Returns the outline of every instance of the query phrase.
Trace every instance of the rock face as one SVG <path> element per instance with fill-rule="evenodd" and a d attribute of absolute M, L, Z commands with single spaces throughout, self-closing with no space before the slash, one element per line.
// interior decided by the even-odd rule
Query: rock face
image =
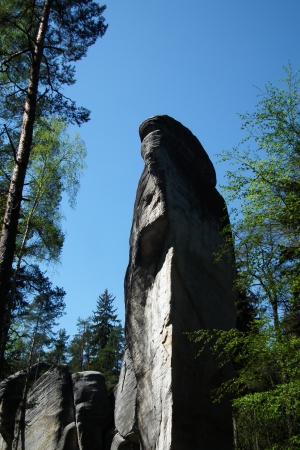
<path fill-rule="evenodd" d="M 113 416 L 107 393 L 103 375 L 98 372 L 80 372 L 73 375 L 73 381 L 66 365 L 52 366 L 45 364 L 41 364 L 32 370 L 30 378 L 30 387 L 28 396 L 25 420 L 26 424 L 24 433 L 20 430 L 18 421 L 20 414 L 19 407 L 22 397 L 26 374 L 25 372 L 19 372 L 0 383 L 0 431 L 1 435 L 0 444 L 0 450 L 69 450 L 105 450 L 109 449 L 111 441 L 106 435 L 113 426 Z"/>
<path fill-rule="evenodd" d="M 11 450 L 14 435 L 15 421 L 19 405 L 22 398 L 22 394 L 24 386 L 26 373 L 24 372 L 18 372 L 0 383 L 0 419 L 1 417 L 0 426 L 0 450 Z"/>
<path fill-rule="evenodd" d="M 53 450 L 59 448 L 63 448 L 61 440 L 65 440 L 65 428 L 74 421 L 74 411 L 72 399 L 72 391 L 70 383 L 70 377 L 67 366 L 54 366 L 45 372 L 33 385 L 28 396 L 27 402 L 30 406 L 26 411 L 25 448 L 30 449 L 37 447 L 46 450 Z M 18 449 L 22 450 L 22 439 L 19 439 Z"/>
<path fill-rule="evenodd" d="M 113 413 L 107 393 L 104 377 L 101 373 L 93 371 L 75 373 L 72 375 L 76 421 L 78 440 L 80 450 L 104 450 L 105 446 L 105 432 L 112 426 Z"/>
<path fill-rule="evenodd" d="M 197 138 L 186 128 L 169 116 L 154 116 L 141 124 L 142 155 L 145 165 L 138 187 L 130 239 L 130 260 L 125 279 L 126 335 L 126 347 L 119 382 L 115 390 L 116 397 L 114 423 L 111 405 L 107 394 L 103 376 L 98 372 L 80 372 L 70 376 L 67 366 L 50 366 L 42 363 L 31 371 L 25 421 L 26 427 L 19 431 L 20 405 L 26 377 L 26 372 L 19 372 L 0 383 L 0 450 L 229 450 L 233 448 L 230 402 L 225 399 L 220 405 L 211 402 L 211 389 L 217 387 L 232 374 L 231 366 L 219 372 L 210 351 L 203 352 L 201 358 L 195 358 L 196 350 L 184 333 L 201 329 L 229 329 L 235 326 L 235 295 L 232 289 L 235 274 L 232 263 L 224 260 L 216 264 L 214 255 L 222 241 L 220 233 L 221 219 L 227 214 L 224 201 L 215 188 L 216 178 L 212 164 Z"/>
<path fill-rule="evenodd" d="M 118 432 L 114 440 L 115 448 L 118 448 L 116 442 L 123 442 L 120 440 L 126 438 L 127 442 L 131 444 L 139 444 L 139 430 L 137 426 L 136 407 L 137 384 L 129 348 L 126 345 L 119 381 L 116 390 L 116 397 L 118 400 L 115 406 L 114 418 L 115 422 L 115 426 Z M 122 435 L 125 438 L 121 438 Z"/>
<path fill-rule="evenodd" d="M 222 241 L 220 234 L 221 220 L 226 214 L 224 201 L 215 188 L 216 178 L 213 166 L 201 144 L 189 130 L 168 116 L 155 116 L 142 123 L 139 130 L 142 144 L 141 153 L 146 165 L 139 182 L 135 204 L 130 240 L 130 259 L 125 280 L 126 336 L 127 348 L 116 397 L 115 421 L 117 432 L 111 449 L 123 448 L 131 442 L 139 442 L 142 450 L 231 450 L 233 445 L 230 404 L 226 401 L 220 404 L 213 404 L 211 400 L 211 389 L 217 386 L 230 375 L 231 367 L 221 372 L 217 370 L 213 357 L 207 352 L 200 358 L 195 359 L 195 348 L 187 339 L 185 332 L 211 328 L 230 329 L 236 325 L 235 296 L 232 289 L 235 274 L 231 264 L 225 261 L 215 264 L 214 255 Z"/>

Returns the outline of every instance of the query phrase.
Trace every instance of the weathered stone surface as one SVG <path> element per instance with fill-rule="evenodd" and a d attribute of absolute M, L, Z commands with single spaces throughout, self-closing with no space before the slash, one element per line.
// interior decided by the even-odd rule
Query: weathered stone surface
<path fill-rule="evenodd" d="M 128 440 L 123 438 L 118 432 L 114 437 L 113 440 L 111 447 L 111 450 L 120 450 L 118 449 L 127 450 L 140 450 L 140 446 L 139 444 L 135 444 Z"/>
<path fill-rule="evenodd" d="M 11 450 L 14 437 L 16 431 L 16 418 L 18 414 L 19 405 L 21 401 L 26 377 L 26 371 L 24 370 L 12 375 L 0 383 L 0 432 L 1 436 L 0 443 L 0 450 Z M 32 386 L 35 380 L 39 378 L 41 374 L 49 369 L 51 365 L 45 363 L 41 363 L 32 367 L 29 377 L 29 386 Z"/>
<path fill-rule="evenodd" d="M 28 394 L 27 403 L 32 406 L 26 409 L 25 448 L 30 449 L 56 450 L 61 447 L 64 450 L 77 450 L 76 445 L 70 448 L 62 442 L 66 442 L 67 428 L 74 420 L 74 408 L 70 376 L 67 366 L 53 366 L 43 374 L 38 379 L 33 385 Z M 20 437 L 17 449 L 22 449 L 22 443 Z M 15 440 L 19 428 L 15 426 Z"/>
<path fill-rule="evenodd" d="M 128 438 L 132 441 L 139 442 L 139 431 L 137 427 L 136 408 L 136 395 L 137 385 L 130 352 L 126 345 L 123 362 L 118 384 L 116 390 L 116 403 L 114 416 L 115 422 L 115 426 L 119 433 L 124 438 Z"/>
<path fill-rule="evenodd" d="M 142 450 L 189 450 L 202 449 L 209 450 L 232 450 L 231 414 L 229 403 L 213 404 L 210 397 L 211 389 L 227 378 L 229 370 L 221 372 L 217 370 L 213 357 L 208 353 L 195 360 L 195 349 L 183 333 L 204 328 L 215 328 L 228 329 L 235 326 L 235 295 L 232 290 L 234 271 L 231 264 L 225 261 L 215 264 L 213 255 L 222 241 L 220 234 L 220 220 L 226 214 L 224 201 L 215 188 L 216 179 L 214 168 L 202 146 L 195 136 L 178 122 L 167 116 L 156 116 L 145 121 L 141 126 L 142 156 L 146 164 L 139 183 L 134 209 L 134 215 L 130 239 L 130 260 L 125 279 L 126 341 L 132 358 L 133 370 L 137 383 L 137 400 L 136 413 Z M 123 385 L 128 386 L 129 392 L 117 396 L 116 413 L 127 407 L 132 383 L 126 380 L 127 376 L 133 378 L 132 372 L 124 375 Z"/>
<path fill-rule="evenodd" d="M 6 442 L 3 438 L 1 434 L 0 435 L 0 450 L 8 450 L 9 448 Z"/>
<path fill-rule="evenodd" d="M 0 424 L 0 450 L 9 450 L 11 449 L 14 433 L 15 419 L 16 415 L 22 396 L 25 380 L 26 373 L 23 371 L 15 374 L 9 377 L 5 380 L 0 383 L 0 415 L 1 419 Z"/>
<path fill-rule="evenodd" d="M 76 373 L 72 375 L 76 419 L 78 440 L 80 450 L 104 450 L 105 446 L 105 432 L 113 425 L 113 414 L 107 393 L 104 377 L 101 373 L 92 371 Z"/>
<path fill-rule="evenodd" d="M 57 450 L 77 450 L 79 449 L 78 445 L 77 434 L 76 422 L 72 422 L 64 428 L 62 436 L 59 442 L 59 444 Z"/>
<path fill-rule="evenodd" d="M 98 372 L 83 372 L 75 374 L 71 378 L 66 365 L 54 366 L 46 364 L 40 364 L 33 368 L 30 375 L 25 422 L 26 422 L 25 433 L 19 432 L 20 404 L 25 383 L 26 371 L 19 372 L 0 383 L 0 450 L 22 449 L 29 450 L 110 450 L 113 434 L 113 425 L 112 408 L 107 393 L 103 375 Z"/>

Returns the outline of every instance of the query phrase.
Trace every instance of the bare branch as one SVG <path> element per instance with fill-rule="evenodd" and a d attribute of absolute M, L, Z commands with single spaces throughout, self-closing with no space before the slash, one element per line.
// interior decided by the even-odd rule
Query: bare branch
<path fill-rule="evenodd" d="M 2 64 L 6 65 L 7 67 L 8 62 L 9 62 L 13 59 L 25 53 L 30 52 L 31 52 L 31 50 L 27 48 L 27 49 L 22 50 L 11 55 L 5 60 L 4 60 Z"/>
<path fill-rule="evenodd" d="M 17 164 L 16 153 L 16 149 L 14 145 L 8 130 L 5 124 L 4 127 L 9 140 L 11 147 L 13 151 L 14 160 Z"/>

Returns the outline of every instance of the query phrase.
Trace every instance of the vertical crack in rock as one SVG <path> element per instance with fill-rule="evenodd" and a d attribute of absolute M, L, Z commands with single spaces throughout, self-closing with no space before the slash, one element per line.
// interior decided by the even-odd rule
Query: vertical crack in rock
<path fill-rule="evenodd" d="M 223 241 L 220 234 L 221 220 L 226 213 L 225 202 L 215 188 L 216 178 L 214 167 L 199 141 L 187 128 L 168 116 L 155 116 L 142 123 L 140 130 L 142 144 L 141 151 L 145 166 L 138 185 L 130 241 L 130 257 L 125 279 L 125 307 L 126 313 L 125 332 L 127 345 L 119 385 L 122 389 L 117 390 L 115 415 L 117 432 L 111 449 L 126 448 L 132 435 L 139 439 L 141 450 L 209 450 L 232 450 L 231 410 L 227 400 L 219 404 L 213 404 L 210 397 L 211 389 L 230 376 L 232 368 L 219 372 L 211 354 L 207 352 L 195 360 L 195 348 L 183 333 L 204 328 L 230 329 L 235 326 L 236 315 L 233 282 L 235 275 L 232 262 L 222 261 L 216 264 L 213 256 Z"/>

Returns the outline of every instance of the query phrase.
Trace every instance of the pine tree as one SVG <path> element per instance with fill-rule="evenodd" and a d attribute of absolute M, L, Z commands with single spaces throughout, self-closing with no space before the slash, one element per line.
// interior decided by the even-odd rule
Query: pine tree
<path fill-rule="evenodd" d="M 70 357 L 69 362 L 69 366 L 72 373 L 85 370 L 90 370 L 92 347 L 91 318 L 84 319 L 79 317 L 77 321 L 77 332 L 71 341 L 69 347 L 68 352 Z"/>
<path fill-rule="evenodd" d="M 106 289 L 103 294 L 99 295 L 96 305 L 96 309 L 91 316 L 86 319 L 78 318 L 77 325 L 77 332 L 71 341 L 68 349 L 68 353 L 70 358 L 68 362 L 71 372 L 90 370 L 100 371 L 105 377 L 107 387 L 109 391 L 117 384 L 121 368 L 121 364 L 124 350 L 124 331 L 113 304 L 116 298 Z"/>
<path fill-rule="evenodd" d="M 63 364 L 67 363 L 68 359 L 67 355 L 68 351 L 68 341 L 70 336 L 68 336 L 65 329 L 61 329 L 57 332 L 57 336 L 54 340 L 53 345 L 52 343 L 53 349 L 46 353 L 45 356 L 45 361 L 54 364 Z"/>
<path fill-rule="evenodd" d="M 25 327 L 28 343 L 28 356 L 25 383 L 19 409 L 19 415 L 16 440 L 13 447 L 17 450 L 20 438 L 24 449 L 25 429 L 26 424 L 25 419 L 27 404 L 27 397 L 29 389 L 29 383 L 32 367 L 34 363 L 39 363 L 44 354 L 44 347 L 50 345 L 53 339 L 53 327 L 57 325 L 57 320 L 63 313 L 65 306 L 64 300 L 65 292 L 60 287 L 53 288 L 49 279 L 45 277 L 43 273 L 40 274 L 38 293 L 28 307 L 26 313 L 26 323 Z"/>
<path fill-rule="evenodd" d="M 5 353 L 5 364 L 0 378 L 4 378 L 17 370 L 23 370 L 27 365 L 29 360 L 31 360 L 30 366 L 38 362 L 45 357 L 45 349 L 52 346 L 55 336 L 53 329 L 57 324 L 57 320 L 65 313 L 63 311 L 65 306 L 64 299 L 65 293 L 63 289 L 58 287 L 53 287 L 51 282 L 39 268 L 38 266 L 30 266 L 20 270 L 18 278 L 15 302 L 15 308 L 13 312 L 12 324 L 9 331 L 8 342 Z"/>
<path fill-rule="evenodd" d="M 110 390 L 117 384 L 118 378 L 120 372 L 121 360 L 123 355 L 124 339 L 123 327 L 121 325 L 121 321 L 117 318 L 116 309 L 112 306 L 116 298 L 111 294 L 109 294 L 107 288 L 103 294 L 98 296 L 96 307 L 96 311 L 93 311 L 91 328 L 92 334 L 92 344 L 93 342 L 92 357 L 93 355 L 91 366 L 94 370 L 100 371 L 105 376 L 107 388 Z"/>
<path fill-rule="evenodd" d="M 77 134 L 71 142 L 66 132 L 66 122 L 59 118 L 37 119 L 33 140 L 33 145 L 31 151 L 31 157 L 26 175 L 26 182 L 23 193 L 26 198 L 21 207 L 15 251 L 13 272 L 11 278 L 6 314 L 0 335 L 0 374 L 4 363 L 4 355 L 9 330 L 18 301 L 17 296 L 17 290 L 20 291 L 20 278 L 25 288 L 25 284 L 32 285 L 33 280 L 23 276 L 27 272 L 31 265 L 42 262 L 58 263 L 64 239 L 61 222 L 63 217 L 60 206 L 63 193 L 67 194 L 70 206 L 75 206 L 77 192 L 80 185 L 79 181 L 82 173 L 86 153 L 84 144 Z M 9 184 L 9 174 L 12 168 L 11 150 L 7 144 L 0 153 L 0 189 L 6 194 Z M 0 218 L 3 219 L 4 211 L 0 200 Z M 31 271 L 32 276 L 35 271 Z"/>
<path fill-rule="evenodd" d="M 105 289 L 104 293 L 98 297 L 96 307 L 96 311 L 93 311 L 91 328 L 93 335 L 93 339 L 96 348 L 104 348 L 108 344 L 109 338 L 110 333 L 116 325 L 120 323 L 120 320 L 117 319 L 116 309 L 113 308 L 113 304 L 116 298 L 111 294 L 108 293 L 107 289 Z"/>
<path fill-rule="evenodd" d="M 2 334 L 4 321 L 11 308 L 8 297 L 21 204 L 23 200 L 23 189 L 29 161 L 36 118 L 42 116 L 47 117 L 55 115 L 64 118 L 67 123 L 75 123 L 79 125 L 89 120 L 89 111 L 84 108 L 78 108 L 75 103 L 63 95 L 63 86 L 75 84 L 75 68 L 70 63 L 78 61 L 86 55 L 88 48 L 96 42 L 97 38 L 104 35 L 106 28 L 102 14 L 105 9 L 92 0 L 7 0 L 0 2 L 0 31 L 1 35 L 0 56 L 0 119 L 6 133 L 6 140 L 10 145 L 13 158 L 13 167 L 8 190 L 0 243 L 0 334 Z"/>
<path fill-rule="evenodd" d="M 123 327 L 119 324 L 114 326 L 110 332 L 106 346 L 103 348 L 99 348 L 96 356 L 92 362 L 92 367 L 96 370 L 100 371 L 104 375 L 108 391 L 112 390 L 118 382 L 119 377 L 121 368 L 121 364 L 124 351 L 124 334 Z"/>

